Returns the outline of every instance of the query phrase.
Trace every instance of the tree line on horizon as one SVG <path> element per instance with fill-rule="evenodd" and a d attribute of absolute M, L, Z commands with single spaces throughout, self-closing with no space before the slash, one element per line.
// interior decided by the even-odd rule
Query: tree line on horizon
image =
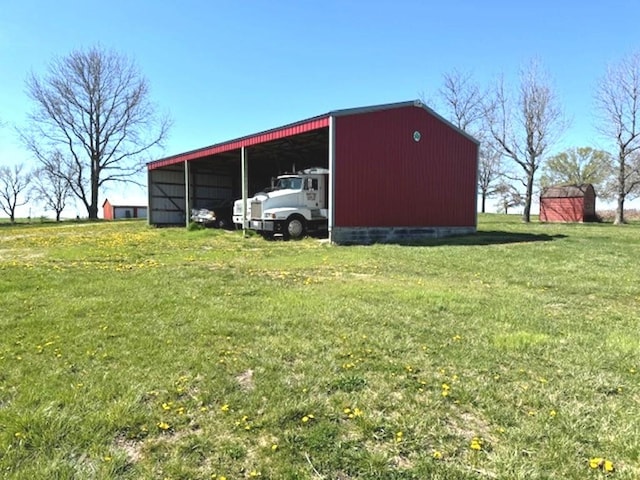
<path fill-rule="evenodd" d="M 611 152 L 578 145 L 552 156 L 551 151 L 568 128 L 569 122 L 547 73 L 538 61 L 532 60 L 520 73 L 518 83 L 509 86 L 502 77 L 487 87 L 481 87 L 471 73 L 456 70 L 443 74 L 442 84 L 433 101 L 442 108 L 441 113 L 456 126 L 479 140 L 478 193 L 481 199 L 481 212 L 485 211 L 487 198 L 497 198 L 504 211 L 514 206 L 524 206 L 522 220 L 529 223 L 534 190 L 540 186 L 592 183 L 601 197 L 617 201 L 615 224 L 624 223 L 624 203 L 640 194 L 640 50 L 612 63 L 600 80 L 594 94 L 597 129 L 612 146 Z M 162 147 L 171 125 L 170 117 L 159 114 L 150 97 L 149 84 L 134 61 L 114 51 L 96 45 L 53 60 L 44 75 L 29 74 L 25 87 L 32 104 L 27 127 L 18 131 L 21 141 L 37 162 L 37 167 L 30 171 L 22 164 L 4 165 L 0 158 L 0 207 L 14 223 L 16 210 L 33 200 L 40 202 L 59 219 L 70 198 L 77 198 L 85 206 L 89 220 L 98 218 L 98 197 L 105 184 L 116 182 L 134 182 L 135 175 L 143 170 L 155 149 Z"/>

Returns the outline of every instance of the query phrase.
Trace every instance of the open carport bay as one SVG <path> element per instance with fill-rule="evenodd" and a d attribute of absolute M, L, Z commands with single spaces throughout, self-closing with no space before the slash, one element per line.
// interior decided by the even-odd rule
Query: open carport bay
<path fill-rule="evenodd" d="M 198 150 L 180 156 L 191 155 L 193 159 L 178 163 L 171 162 L 172 156 L 165 160 L 166 165 L 161 165 L 149 170 L 149 222 L 155 225 L 185 225 L 189 219 L 187 214 L 190 210 L 203 208 L 212 209 L 221 206 L 230 206 L 233 201 L 242 197 L 242 165 L 243 147 L 246 164 L 247 176 L 247 192 L 249 196 L 272 184 L 273 179 L 278 175 L 313 167 L 329 168 L 329 130 L 327 126 L 318 129 L 246 146 L 235 146 L 238 141 Z"/>

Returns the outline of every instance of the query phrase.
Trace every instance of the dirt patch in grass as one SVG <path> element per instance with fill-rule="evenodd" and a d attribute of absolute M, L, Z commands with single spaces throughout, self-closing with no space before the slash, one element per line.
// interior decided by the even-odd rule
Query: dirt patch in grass
<path fill-rule="evenodd" d="M 128 461 L 133 464 L 138 463 L 142 458 L 142 442 L 132 439 L 128 439 L 123 436 L 119 436 L 121 437 L 116 438 L 115 445 L 116 448 L 124 452 L 126 456 Z"/>

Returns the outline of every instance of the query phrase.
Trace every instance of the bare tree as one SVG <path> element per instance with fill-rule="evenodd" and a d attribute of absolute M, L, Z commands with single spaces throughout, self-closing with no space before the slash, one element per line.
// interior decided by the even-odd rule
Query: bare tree
<path fill-rule="evenodd" d="M 524 205 L 525 201 L 520 192 L 511 184 L 504 181 L 497 185 L 495 190 L 498 197 L 498 204 L 504 214 L 508 214 L 509 207 L 511 208 Z"/>
<path fill-rule="evenodd" d="M 11 223 L 15 223 L 16 209 L 28 203 L 29 199 L 27 191 L 31 181 L 31 174 L 25 168 L 23 164 L 17 164 L 12 167 L 6 166 L 0 166 L 0 208 L 9 216 Z"/>
<path fill-rule="evenodd" d="M 35 106 L 30 116 L 31 130 L 21 135 L 27 146 L 44 165 L 51 156 L 52 152 L 65 150 L 65 175 L 72 192 L 85 204 L 90 219 L 97 219 L 100 188 L 106 183 L 116 181 L 133 182 L 135 174 L 140 172 L 154 147 L 161 146 L 170 125 L 169 118 L 158 116 L 155 108 L 149 99 L 149 85 L 134 62 L 114 52 L 97 46 L 84 50 L 77 50 L 65 57 L 56 59 L 49 65 L 47 75 L 41 78 L 32 73 L 27 81 L 27 91 Z"/>
<path fill-rule="evenodd" d="M 61 215 L 66 206 L 68 200 L 72 194 L 69 179 L 74 175 L 69 170 L 69 164 L 65 162 L 62 155 L 59 151 L 55 151 L 50 159 L 45 162 L 34 173 L 32 192 L 33 191 L 35 198 L 43 202 L 46 208 L 55 212 L 56 221 L 60 221 Z"/>
<path fill-rule="evenodd" d="M 480 143 L 479 151 L 478 180 L 478 188 L 481 198 L 481 213 L 486 212 L 486 199 L 496 194 L 496 183 L 502 176 L 502 156 L 492 144 L 491 138 L 484 134 L 485 130 L 484 126 L 485 120 L 484 104 L 486 93 L 475 81 L 470 72 L 463 73 L 457 70 L 443 74 L 443 84 L 438 93 L 443 105 L 444 113 L 452 123 L 460 129 L 474 136 Z"/>
<path fill-rule="evenodd" d="M 624 215 L 624 209 L 625 199 L 638 195 L 640 188 L 640 165 L 638 161 L 638 152 L 640 148 L 640 52 L 636 52 L 622 59 L 619 63 L 610 66 L 598 85 L 595 96 L 596 108 L 600 116 L 599 127 L 600 132 L 614 142 L 616 150 L 612 163 L 615 173 L 616 180 L 613 188 L 617 202 L 616 214 L 614 224 L 621 224 L 625 222 Z"/>
<path fill-rule="evenodd" d="M 474 80 L 470 72 L 462 73 L 457 70 L 443 74 L 443 86 L 439 89 L 439 94 L 443 101 L 446 110 L 446 114 L 452 123 L 462 130 L 471 134 L 477 133 L 478 125 L 484 116 L 483 105 L 485 94 Z"/>
<path fill-rule="evenodd" d="M 502 159 L 501 153 L 486 145 L 481 143 L 479 155 L 478 176 L 478 187 L 481 199 L 481 212 L 485 214 L 486 208 L 486 200 L 494 196 L 499 193 L 497 181 L 503 178 Z"/>
<path fill-rule="evenodd" d="M 579 147 L 566 150 L 549 158 L 543 167 L 540 182 L 542 187 L 554 185 L 574 185 L 593 184 L 599 194 L 605 194 L 604 184 L 610 176 L 611 155 L 607 152 L 589 147 Z"/>
<path fill-rule="evenodd" d="M 623 191 L 624 201 L 633 199 L 638 197 L 640 193 L 640 151 L 635 151 L 628 155 L 625 161 L 624 187 Z M 620 194 L 620 187 L 619 164 L 611 166 L 615 173 L 609 176 L 602 189 L 602 196 L 607 199 L 615 200 L 619 200 Z M 614 218 L 614 223 L 619 224 L 625 223 L 624 205 L 621 210 L 616 209 L 616 218 Z M 614 156 L 612 163 L 618 163 L 618 157 Z M 622 211 L 622 219 L 617 219 L 618 213 Z"/>
<path fill-rule="evenodd" d="M 536 173 L 544 161 L 544 156 L 566 128 L 566 121 L 555 94 L 549 82 L 536 61 L 532 61 L 526 69 L 521 72 L 520 83 L 515 95 L 510 95 L 505 87 L 503 79 L 498 82 L 489 100 L 485 105 L 485 110 L 489 131 L 501 152 L 518 166 L 520 171 L 518 179 L 525 188 L 523 222 L 529 222 Z"/>

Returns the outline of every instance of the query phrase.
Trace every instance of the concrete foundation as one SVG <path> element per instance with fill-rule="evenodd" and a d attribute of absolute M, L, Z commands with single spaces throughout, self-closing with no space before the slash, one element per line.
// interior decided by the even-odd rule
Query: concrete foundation
<path fill-rule="evenodd" d="M 478 230 L 474 227 L 334 227 L 331 232 L 330 236 L 330 240 L 334 243 L 342 245 L 367 245 L 376 243 L 413 244 L 419 244 L 432 239 L 454 236 L 473 234 Z"/>

